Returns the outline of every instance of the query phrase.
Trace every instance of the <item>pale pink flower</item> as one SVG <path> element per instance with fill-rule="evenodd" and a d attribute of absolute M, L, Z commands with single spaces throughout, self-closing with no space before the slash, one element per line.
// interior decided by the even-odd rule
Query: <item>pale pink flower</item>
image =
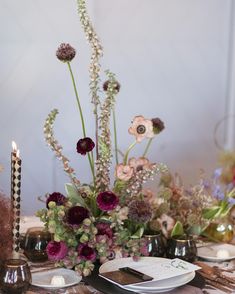
<path fill-rule="evenodd" d="M 171 217 L 165 214 L 162 214 L 160 218 L 157 219 L 157 220 L 159 223 L 161 227 L 161 230 L 164 236 L 167 237 L 168 237 L 173 228 L 175 224 L 175 220 Z"/>
<path fill-rule="evenodd" d="M 147 158 L 143 157 L 135 158 L 133 157 L 129 159 L 128 164 L 131 167 L 136 171 L 142 170 L 145 169 L 150 169 L 152 164 L 150 162 Z"/>
<path fill-rule="evenodd" d="M 123 207 L 119 210 L 118 215 L 118 219 L 122 221 L 127 219 L 128 217 L 129 208 L 126 206 L 124 207 Z"/>
<path fill-rule="evenodd" d="M 134 171 L 132 167 L 128 165 L 120 164 L 119 163 L 116 167 L 116 177 L 119 179 L 124 181 L 128 181 L 133 175 Z"/>
<path fill-rule="evenodd" d="M 142 189 L 142 193 L 144 197 L 144 199 L 145 199 L 150 203 L 148 204 L 153 205 L 157 206 L 163 202 L 165 201 L 163 199 L 159 199 L 159 197 L 155 196 L 157 195 L 153 193 L 152 190 L 148 189 L 144 189 L 143 191 Z M 159 203 L 159 200 L 161 200 L 163 201 Z"/>
<path fill-rule="evenodd" d="M 146 119 L 142 116 L 137 116 L 133 119 L 131 127 L 127 130 L 130 134 L 135 136 L 137 142 L 141 142 L 144 138 L 153 138 L 154 136 L 153 127 L 153 123 L 151 120 L 147 119 Z"/>

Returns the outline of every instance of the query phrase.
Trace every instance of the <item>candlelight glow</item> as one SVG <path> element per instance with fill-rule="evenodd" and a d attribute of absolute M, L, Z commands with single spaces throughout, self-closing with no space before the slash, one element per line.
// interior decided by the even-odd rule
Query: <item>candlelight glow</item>
<path fill-rule="evenodd" d="M 15 142 L 13 141 L 12 140 L 12 145 L 13 151 L 17 151 L 17 146 Z"/>

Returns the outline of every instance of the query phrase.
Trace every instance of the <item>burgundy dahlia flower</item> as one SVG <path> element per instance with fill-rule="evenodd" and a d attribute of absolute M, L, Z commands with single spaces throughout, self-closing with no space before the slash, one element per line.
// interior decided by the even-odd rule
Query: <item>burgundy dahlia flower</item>
<path fill-rule="evenodd" d="M 113 233 L 112 229 L 111 229 L 109 224 L 104 222 L 100 222 L 96 224 L 96 227 L 98 231 L 97 235 L 106 235 L 109 237 L 107 238 L 111 238 L 113 237 Z"/>
<path fill-rule="evenodd" d="M 97 199 L 97 204 L 99 208 L 103 211 L 109 211 L 115 209 L 119 202 L 119 201 L 118 197 L 112 192 L 110 191 L 106 191 L 98 194 Z"/>
<path fill-rule="evenodd" d="M 49 194 L 48 199 L 47 197 L 46 204 L 47 208 L 49 208 L 48 204 L 52 201 L 56 203 L 57 206 L 64 205 L 65 201 L 66 201 L 66 197 L 62 194 L 58 192 L 54 192 L 51 194 Z"/>
<path fill-rule="evenodd" d="M 63 62 L 69 62 L 75 57 L 76 53 L 76 51 L 70 44 L 62 43 L 59 47 L 56 52 L 56 55 L 59 60 Z"/>
<path fill-rule="evenodd" d="M 62 259 L 66 256 L 68 252 L 68 248 L 65 242 L 62 241 L 58 242 L 54 241 L 50 241 L 47 246 L 46 248 L 47 256 L 48 254 L 48 259 L 51 260 L 57 261 Z"/>
<path fill-rule="evenodd" d="M 85 219 L 89 217 L 89 212 L 86 208 L 79 206 L 74 206 L 69 209 L 67 213 L 67 222 L 71 225 L 80 225 L 83 221 Z"/>
<path fill-rule="evenodd" d="M 87 244 L 80 244 L 77 249 L 78 253 L 78 255 L 81 259 L 85 260 L 94 261 L 96 258 L 96 253 L 94 249 L 92 248 Z"/>
<path fill-rule="evenodd" d="M 80 139 L 77 143 L 77 152 L 83 155 L 86 155 L 86 153 L 92 151 L 95 146 L 95 144 L 92 140 L 92 139 L 88 137 L 84 137 L 86 138 Z"/>

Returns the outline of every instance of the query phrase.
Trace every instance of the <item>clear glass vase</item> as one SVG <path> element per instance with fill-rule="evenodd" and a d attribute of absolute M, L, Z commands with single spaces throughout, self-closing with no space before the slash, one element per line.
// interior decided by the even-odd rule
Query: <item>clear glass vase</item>
<path fill-rule="evenodd" d="M 219 220 L 211 221 L 204 231 L 203 230 L 203 235 L 210 239 L 211 240 L 217 242 L 222 242 L 227 243 L 231 242 L 234 236 L 234 230 L 232 222 L 227 219 L 223 219 Z"/>

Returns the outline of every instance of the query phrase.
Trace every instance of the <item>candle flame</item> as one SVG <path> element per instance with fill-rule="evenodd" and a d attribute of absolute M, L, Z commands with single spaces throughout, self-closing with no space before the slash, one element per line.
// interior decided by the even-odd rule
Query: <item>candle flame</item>
<path fill-rule="evenodd" d="M 15 142 L 16 141 L 12 141 L 12 145 L 13 151 L 17 152 L 15 151 L 17 151 L 17 146 Z"/>

